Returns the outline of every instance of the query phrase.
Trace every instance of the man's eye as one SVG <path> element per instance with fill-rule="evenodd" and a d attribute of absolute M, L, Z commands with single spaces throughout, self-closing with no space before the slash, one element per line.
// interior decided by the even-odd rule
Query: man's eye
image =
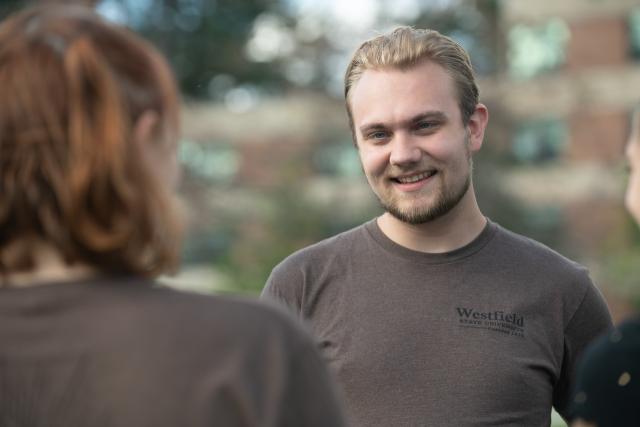
<path fill-rule="evenodd" d="M 382 131 L 377 131 L 369 134 L 368 137 L 370 139 L 383 139 L 387 137 L 387 133 Z"/>
<path fill-rule="evenodd" d="M 416 125 L 416 129 L 419 130 L 429 130 L 433 129 L 436 125 L 436 123 L 430 122 L 421 122 Z"/>

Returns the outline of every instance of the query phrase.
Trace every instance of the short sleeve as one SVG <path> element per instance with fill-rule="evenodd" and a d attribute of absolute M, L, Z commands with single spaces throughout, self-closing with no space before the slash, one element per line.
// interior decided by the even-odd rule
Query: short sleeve
<path fill-rule="evenodd" d="M 303 276 L 301 271 L 287 259 L 273 269 L 262 291 L 260 298 L 269 301 L 274 301 L 285 306 L 293 312 L 296 316 L 300 317 L 302 310 L 302 300 Z"/>
<path fill-rule="evenodd" d="M 561 374 L 554 387 L 553 405 L 556 410 L 565 420 L 570 418 L 569 407 L 575 380 L 576 366 L 583 352 L 592 341 L 612 328 L 612 320 L 606 303 L 602 295 L 589 278 L 585 271 L 583 279 L 586 283 L 586 290 L 582 299 L 566 327 L 564 333 L 564 350 Z"/>

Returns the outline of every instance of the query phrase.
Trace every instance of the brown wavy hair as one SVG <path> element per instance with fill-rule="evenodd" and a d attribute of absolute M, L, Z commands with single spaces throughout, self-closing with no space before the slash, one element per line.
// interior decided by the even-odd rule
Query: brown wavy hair
<path fill-rule="evenodd" d="M 0 271 L 2 275 L 31 270 L 35 264 L 33 257 L 35 247 L 42 242 L 54 248 L 69 265 L 80 261 L 104 272 L 153 276 L 172 269 L 177 265 L 182 226 L 171 188 L 154 168 L 146 151 L 175 143 L 162 135 L 178 131 L 178 95 L 173 76 L 165 60 L 152 46 L 128 30 L 108 23 L 88 9 L 76 6 L 51 6 L 28 9 L 7 19 L 0 27 L 0 196 Z M 146 147 L 134 141 L 133 133 L 136 122 L 146 110 L 155 113 L 160 119 L 152 142 L 159 147 Z"/>

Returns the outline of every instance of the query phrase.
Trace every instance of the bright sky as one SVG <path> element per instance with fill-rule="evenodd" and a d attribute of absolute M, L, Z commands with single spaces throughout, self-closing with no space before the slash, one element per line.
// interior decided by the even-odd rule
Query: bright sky
<path fill-rule="evenodd" d="M 284 0 L 293 11 L 299 16 L 306 16 L 310 14 L 319 15 L 335 20 L 340 24 L 349 26 L 355 30 L 363 30 L 369 28 L 377 22 L 379 16 L 384 16 L 394 20 L 405 20 L 414 18 L 421 10 L 446 8 L 458 4 L 462 0 L 341 0 L 326 0 L 322 1 L 312 0 Z"/>
<path fill-rule="evenodd" d="M 313 0 L 282 0 L 297 16 L 302 17 L 313 15 L 335 21 L 340 24 L 345 25 L 356 31 L 368 28 L 375 24 L 379 16 L 383 16 L 397 20 L 404 20 L 413 18 L 423 9 L 442 9 L 458 4 L 463 0 L 325 0 L 321 1 Z M 103 0 L 98 7 L 99 11 L 108 18 L 118 22 L 125 22 L 131 19 L 140 19 L 153 4 L 153 0 L 123 0 L 127 4 L 128 14 L 120 5 L 118 0 Z M 199 3 L 203 0 L 186 0 L 185 3 Z"/>

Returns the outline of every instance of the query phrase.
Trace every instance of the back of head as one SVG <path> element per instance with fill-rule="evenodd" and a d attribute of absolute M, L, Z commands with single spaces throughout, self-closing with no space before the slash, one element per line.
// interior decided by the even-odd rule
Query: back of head
<path fill-rule="evenodd" d="M 81 262 L 106 272 L 154 275 L 174 266 L 178 258 L 180 222 L 174 210 L 171 190 L 151 163 L 146 146 L 135 142 L 134 130 L 137 120 L 146 112 L 151 112 L 159 118 L 154 137 L 148 145 L 176 144 L 161 136 L 178 131 L 178 101 L 174 80 L 164 59 L 148 44 L 127 30 L 107 23 L 91 11 L 75 5 L 28 9 L 9 18 L 0 27 L 0 194 L 0 274 L 9 274 L 34 268 L 33 246 L 43 243 L 51 247 L 69 264 Z"/>
<path fill-rule="evenodd" d="M 345 96 L 350 124 L 353 130 L 352 114 L 349 103 L 349 95 L 351 90 L 366 70 L 390 68 L 407 69 L 424 61 L 431 61 L 443 67 L 453 79 L 457 90 L 458 101 L 461 111 L 461 116 L 465 124 L 473 113 L 478 102 L 479 94 L 468 54 L 458 43 L 434 30 L 424 29 L 416 29 L 409 27 L 399 27 L 389 33 L 381 35 L 364 42 L 355 52 L 348 66 L 345 76 Z"/>

